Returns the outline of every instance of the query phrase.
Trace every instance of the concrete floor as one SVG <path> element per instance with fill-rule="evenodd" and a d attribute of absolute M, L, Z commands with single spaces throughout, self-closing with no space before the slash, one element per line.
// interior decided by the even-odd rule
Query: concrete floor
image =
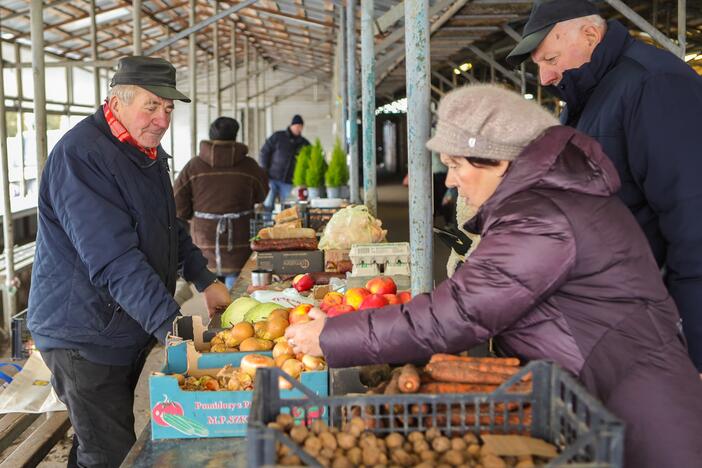
<path fill-rule="evenodd" d="M 381 185 L 378 190 L 378 214 L 383 223 L 383 227 L 388 230 L 388 240 L 392 242 L 409 241 L 409 218 L 408 189 L 398 184 Z M 164 347 L 159 345 L 153 349 L 148 358 L 136 389 L 134 409 L 135 417 L 135 431 L 138 436 L 149 421 L 150 410 L 148 386 L 148 376 L 153 372 L 160 370 L 164 359 Z M 65 466 L 72 434 L 70 430 L 62 442 L 58 444 L 39 466 L 43 468 L 57 468 Z M 437 241 L 434 246 L 433 274 L 436 284 L 446 278 L 446 263 L 449 253 L 449 249 Z M 206 316 L 206 309 L 202 296 L 196 293 L 191 299 L 184 303 L 182 309 L 184 314 Z"/>

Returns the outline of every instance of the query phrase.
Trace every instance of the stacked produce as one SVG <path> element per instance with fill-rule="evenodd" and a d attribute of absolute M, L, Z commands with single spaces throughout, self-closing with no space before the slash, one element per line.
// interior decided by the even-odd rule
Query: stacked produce
<path fill-rule="evenodd" d="M 241 360 L 240 367 L 235 367 L 228 365 L 219 370 L 215 376 L 208 375 L 197 377 L 174 374 L 182 390 L 190 391 L 244 391 L 253 390 L 256 370 L 261 367 L 279 367 L 295 379 L 299 379 L 302 373 L 306 371 L 318 371 L 326 369 L 326 364 L 323 359 L 306 355 L 294 355 L 291 346 L 283 339 L 277 343 L 273 350 L 273 357 L 257 354 L 251 354 L 244 356 Z M 292 388 L 291 384 L 285 379 L 281 379 L 280 384 L 282 389 Z"/>
<path fill-rule="evenodd" d="M 289 325 L 310 320 L 307 314 L 312 306 L 308 304 L 302 304 L 292 309 L 286 309 L 274 303 L 259 303 L 251 298 L 243 297 L 233 302 L 223 314 L 222 319 L 222 325 L 232 327 L 215 334 L 210 343 L 210 352 L 243 352 L 270 351 L 278 344 L 285 342 L 284 337 L 285 331 Z M 252 302 L 258 304 L 252 306 Z"/>
<path fill-rule="evenodd" d="M 477 435 L 469 432 L 462 435 L 454 434 L 448 436 L 435 427 L 424 432 L 414 431 L 405 436 L 398 432 L 382 435 L 365 430 L 365 423 L 361 418 L 355 417 L 346 422 L 340 429 L 328 427 L 322 420 L 316 420 L 307 426 L 299 424 L 288 414 L 279 414 L 275 422 L 268 423 L 268 427 L 283 431 L 308 454 L 324 467 L 341 468 L 360 466 L 386 466 L 449 467 L 457 466 L 492 468 L 529 468 L 543 465 L 556 455 L 556 448 L 542 440 L 519 436 Z M 285 466 L 302 465 L 302 460 L 286 445 L 279 442 L 277 446 L 278 464 Z"/>
<path fill-rule="evenodd" d="M 326 312 L 328 317 L 332 317 L 360 310 L 375 308 L 381 308 L 388 305 L 406 303 L 411 299 L 411 294 L 406 291 L 398 293 L 396 283 L 389 277 L 377 277 L 368 281 L 365 288 L 352 288 L 347 290 L 345 294 L 337 292 L 329 292 L 323 297 L 320 308 Z"/>

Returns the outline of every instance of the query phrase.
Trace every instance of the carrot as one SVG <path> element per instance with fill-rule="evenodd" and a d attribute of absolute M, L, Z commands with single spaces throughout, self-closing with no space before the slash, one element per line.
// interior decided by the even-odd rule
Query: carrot
<path fill-rule="evenodd" d="M 399 391 L 403 393 L 416 393 L 420 386 L 420 377 L 419 373 L 417 369 L 413 364 L 407 364 L 403 366 L 399 374 L 398 383 Z"/>
<path fill-rule="evenodd" d="M 426 383 L 420 386 L 418 393 L 440 394 L 443 393 L 489 393 L 495 390 L 499 385 L 484 385 L 459 383 L 437 382 L 432 382 L 430 383 Z"/>
<path fill-rule="evenodd" d="M 473 362 L 506 366 L 511 366 L 518 367 L 520 363 L 518 358 L 505 358 L 475 357 L 466 357 L 439 353 L 441 354 L 435 354 L 430 358 L 430 363 L 447 361 L 468 362 Z"/>
<path fill-rule="evenodd" d="M 530 425 L 532 421 L 532 417 L 531 408 L 525 408 L 523 414 L 523 419 L 518 412 L 509 412 L 506 419 L 503 412 L 496 412 L 492 421 L 489 414 L 481 413 L 479 420 L 479 425 L 489 425 L 491 422 L 498 426 L 506 424 L 515 425 L 522 424 L 526 426 Z M 463 416 L 458 410 L 452 410 L 450 417 L 450 421 L 451 425 L 459 425 L 463 422 L 466 425 L 475 425 L 477 419 L 474 412 L 466 412 Z M 436 425 L 439 427 L 445 427 L 449 417 L 446 413 L 441 413 L 436 415 Z M 432 417 L 425 417 L 425 424 L 428 428 L 433 426 Z"/>
<path fill-rule="evenodd" d="M 484 372 L 474 368 L 470 363 L 446 361 L 427 364 L 425 369 L 434 380 L 447 382 L 458 383 L 483 384 L 493 384 L 500 385 L 510 376 L 503 374 L 492 372 Z"/>
<path fill-rule="evenodd" d="M 430 363 L 430 365 L 439 364 L 447 366 L 452 365 L 464 368 L 473 369 L 481 372 L 490 373 L 502 374 L 509 377 L 519 372 L 519 367 L 501 365 L 497 364 L 480 362 L 462 361 L 438 361 L 440 362 Z"/>

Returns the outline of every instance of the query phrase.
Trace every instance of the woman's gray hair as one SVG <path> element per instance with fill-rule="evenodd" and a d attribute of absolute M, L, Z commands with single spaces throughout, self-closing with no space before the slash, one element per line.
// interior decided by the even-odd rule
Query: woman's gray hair
<path fill-rule="evenodd" d="M 139 87 L 135 85 L 127 84 L 118 84 L 111 88 L 108 94 L 108 100 L 113 97 L 117 97 L 119 100 L 128 105 L 132 102 L 137 93 Z"/>

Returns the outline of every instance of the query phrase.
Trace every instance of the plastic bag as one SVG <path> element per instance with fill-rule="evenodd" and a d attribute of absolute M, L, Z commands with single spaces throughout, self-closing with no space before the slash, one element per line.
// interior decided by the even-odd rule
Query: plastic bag
<path fill-rule="evenodd" d="M 371 215 L 365 205 L 355 205 L 343 209 L 334 214 L 328 223 L 325 228 L 319 244 L 319 250 L 344 249 L 350 249 L 354 244 L 373 243 L 385 242 L 387 231 L 381 228 L 383 222 Z"/>

